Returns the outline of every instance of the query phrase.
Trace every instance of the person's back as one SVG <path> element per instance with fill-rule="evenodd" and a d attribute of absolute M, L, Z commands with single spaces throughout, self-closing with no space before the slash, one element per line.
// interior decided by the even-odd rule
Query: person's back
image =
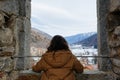
<path fill-rule="evenodd" d="M 41 75 L 41 80 L 75 80 L 74 71 L 77 72 L 82 73 L 83 71 L 83 67 L 82 65 L 77 59 L 71 52 L 68 47 L 67 45 L 66 49 L 50 50 L 54 48 L 48 47 L 48 51 L 44 54 L 39 62 L 34 66 L 33 67 L 33 71 L 34 71 L 38 72 L 43 71 Z"/>

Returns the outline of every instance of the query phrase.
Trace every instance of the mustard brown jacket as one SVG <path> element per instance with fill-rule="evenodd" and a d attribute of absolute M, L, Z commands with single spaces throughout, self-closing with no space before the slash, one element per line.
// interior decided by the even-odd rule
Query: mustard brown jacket
<path fill-rule="evenodd" d="M 41 75 L 41 79 L 39 80 L 75 80 L 75 78 L 74 71 L 80 73 L 84 72 L 83 71 L 83 67 L 82 65 L 73 54 L 69 51 L 62 50 L 60 51 L 52 52 L 48 52 L 43 55 L 40 61 L 36 62 L 38 63 L 32 67 L 32 70 L 36 72 L 40 72 L 42 71 Z M 55 54 L 55 55 L 52 54 L 56 53 Z"/>

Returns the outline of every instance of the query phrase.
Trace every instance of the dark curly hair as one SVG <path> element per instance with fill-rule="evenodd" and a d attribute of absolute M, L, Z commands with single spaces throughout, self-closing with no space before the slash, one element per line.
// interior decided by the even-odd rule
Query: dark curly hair
<path fill-rule="evenodd" d="M 69 50 L 70 51 L 67 41 L 61 36 L 59 35 L 55 35 L 52 39 L 48 48 L 47 47 L 47 52 L 53 51 L 64 50 Z"/>

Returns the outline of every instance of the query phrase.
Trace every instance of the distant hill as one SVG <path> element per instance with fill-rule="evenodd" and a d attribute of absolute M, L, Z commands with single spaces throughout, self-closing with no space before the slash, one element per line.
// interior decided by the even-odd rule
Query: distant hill
<path fill-rule="evenodd" d="M 50 41 L 52 37 L 48 34 L 39 30 L 35 28 L 32 28 L 31 31 L 31 37 L 30 41 L 31 39 L 30 44 L 30 55 L 32 56 L 42 56 L 46 51 Z M 32 65 L 38 61 L 36 60 L 40 60 L 39 59 L 38 57 L 36 58 L 30 58 L 30 65 Z"/>
<path fill-rule="evenodd" d="M 42 48 L 46 48 L 50 41 L 52 37 L 48 34 L 37 29 L 33 28 L 31 30 L 31 46 Z"/>
<path fill-rule="evenodd" d="M 96 49 L 98 45 L 97 44 L 97 33 L 81 41 L 79 41 L 73 44 L 82 44 L 84 46 L 94 46 Z"/>
<path fill-rule="evenodd" d="M 86 39 L 91 36 L 97 33 L 95 32 L 89 32 L 87 33 L 78 34 L 71 36 L 69 36 L 65 37 L 65 38 L 69 44 L 71 44 L 82 41 L 82 40 Z"/>

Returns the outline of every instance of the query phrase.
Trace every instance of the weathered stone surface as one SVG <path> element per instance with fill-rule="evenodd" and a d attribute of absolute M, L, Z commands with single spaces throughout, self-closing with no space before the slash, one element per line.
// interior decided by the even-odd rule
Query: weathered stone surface
<path fill-rule="evenodd" d="M 12 56 L 21 56 L 28 55 L 30 54 L 29 50 L 30 46 L 29 45 L 30 36 L 30 31 L 31 23 L 30 25 L 31 11 L 31 0 L 0 0 L 0 31 L 0 62 L 0 71 L 3 71 L 7 76 L 3 79 L 3 77 L 1 78 L 0 79 L 1 80 L 15 80 L 15 76 L 17 76 L 19 71 L 13 71 L 16 70 L 16 66 L 20 66 L 16 63 L 22 63 L 19 65 L 22 65 L 22 69 L 24 69 L 25 66 L 28 62 L 27 60 L 22 58 L 20 59 L 11 59 Z M 27 63 L 25 63 L 26 61 Z"/>
<path fill-rule="evenodd" d="M 120 59 L 112 59 L 112 60 L 114 64 L 114 65 L 119 66 L 120 66 Z"/>
<path fill-rule="evenodd" d="M 14 0 L 0 0 L 0 10 L 2 10 L 8 13 L 20 14 L 19 13 L 19 5 L 18 1 Z"/>
<path fill-rule="evenodd" d="M 25 31 L 24 36 L 24 44 L 25 42 L 24 47 L 24 56 L 30 55 L 30 42 L 31 36 L 30 38 L 31 28 L 30 19 L 26 18 L 24 20 L 24 24 L 25 28 L 24 26 Z M 30 68 L 30 64 L 29 60 L 30 62 L 29 58 L 25 58 L 25 61 L 24 66 L 25 64 L 24 68 L 29 69 Z M 23 40 L 22 39 L 22 41 L 23 41 Z"/>
<path fill-rule="evenodd" d="M 31 0 L 19 0 L 21 1 L 17 1 L 19 5 L 19 15 L 22 16 L 26 17 L 30 19 L 31 17 Z"/>
<path fill-rule="evenodd" d="M 14 63 L 12 59 L 7 57 L 2 57 L 4 58 L 0 58 L 0 71 L 9 72 L 11 72 L 14 68 L 14 64 L 12 63 Z"/>
<path fill-rule="evenodd" d="M 98 55 L 100 55 L 105 56 L 103 55 L 108 56 L 109 54 L 108 46 L 107 39 L 107 27 L 106 29 L 107 21 L 106 20 L 109 9 L 110 4 L 110 0 L 97 0 L 97 25 L 98 39 Z M 103 58 L 102 58 L 98 60 L 98 65 L 99 69 L 104 71 L 109 70 L 109 66 L 108 65 L 109 59 Z"/>
<path fill-rule="evenodd" d="M 7 80 L 7 74 L 3 73 L 5 72 L 0 71 L 0 80 Z"/>
<path fill-rule="evenodd" d="M 99 71 L 84 71 L 84 73 L 82 74 L 76 74 L 76 76 L 77 80 L 116 80 L 116 78 L 112 77 L 110 74 L 110 73 Z M 26 71 L 21 71 L 20 74 L 19 78 L 16 80 L 39 80 L 40 78 L 40 73 L 36 73 L 30 70 Z"/>
<path fill-rule="evenodd" d="M 108 43 L 110 47 L 119 47 L 120 45 L 120 41 L 118 40 L 115 41 L 114 39 L 113 41 L 109 41 L 109 43 Z"/>
<path fill-rule="evenodd" d="M 0 35 L 1 33 L 0 38 L 0 46 L 6 46 L 11 44 L 13 40 L 13 38 L 12 31 L 8 28 L 4 28 L 6 29 L 1 30 L 3 29 L 0 29 Z"/>
<path fill-rule="evenodd" d="M 117 7 L 119 7 L 120 5 L 120 0 L 110 0 L 110 5 L 111 3 L 110 8 L 110 12 L 115 11 Z M 120 9 L 120 8 L 119 8 L 119 9 Z"/>
<path fill-rule="evenodd" d="M 107 80 L 105 76 L 108 75 L 104 72 L 100 71 L 86 71 L 82 74 L 77 75 L 77 80 Z"/>
<path fill-rule="evenodd" d="M 0 80 L 16 80 L 18 78 L 17 74 L 18 76 L 18 72 L 16 71 L 11 72 L 11 74 L 8 74 L 4 72 L 0 71 Z"/>
<path fill-rule="evenodd" d="M 12 71 L 10 75 L 9 73 L 9 79 L 7 80 L 16 80 L 18 78 L 19 72 L 20 71 Z"/>
<path fill-rule="evenodd" d="M 24 75 L 17 77 L 19 78 L 15 80 L 39 80 L 39 76 L 32 74 L 28 75 Z"/>
<path fill-rule="evenodd" d="M 18 56 L 24 56 L 28 55 L 26 56 L 30 55 L 30 28 L 31 30 L 30 20 L 28 18 L 24 17 L 20 18 L 19 17 L 17 24 L 18 28 L 19 26 L 18 37 L 19 35 L 18 39 L 18 43 L 19 47 L 18 45 L 19 49 L 18 54 L 15 55 Z M 16 68 L 19 69 L 29 68 L 30 67 L 29 64 L 29 58 L 19 58 L 15 61 L 20 63 L 16 63 Z"/>
<path fill-rule="evenodd" d="M 0 0 L 0 12 L 1 10 L 4 14 L 0 15 L 0 34 L 3 34 L 1 35 L 0 36 L 0 56 L 2 56 L 2 58 L 0 58 L 0 71 L 2 71 L 0 76 L 1 77 L 0 80 L 12 80 L 16 79 L 12 76 L 16 76 L 18 75 L 16 71 L 15 73 L 14 70 L 23 69 L 29 68 L 29 59 L 27 58 L 12 59 L 9 57 L 5 57 L 8 56 L 14 56 L 12 55 L 19 56 L 25 56 L 30 54 L 30 44 L 29 46 L 30 40 L 30 29 L 31 23 L 30 25 L 31 7 L 31 0 Z M 98 49 L 99 55 L 107 56 L 112 55 L 112 56 L 116 55 L 120 56 L 120 27 L 119 29 L 120 23 L 120 0 L 97 0 L 97 5 L 98 29 Z M 107 58 L 102 58 L 100 59 L 99 60 L 99 69 L 105 71 L 110 71 L 110 74 L 106 72 L 107 73 L 99 73 L 99 74 L 94 71 L 93 75 L 92 72 L 88 73 L 83 73 L 85 74 L 78 75 L 78 80 L 102 80 L 116 80 L 116 78 L 120 78 L 110 70 L 111 66 L 116 70 L 118 74 L 120 71 L 120 69 L 119 68 L 109 64 L 110 62 L 111 61 Z M 31 77 L 31 75 L 35 76 L 33 80 L 38 79 L 38 78 L 36 74 L 29 74 L 28 77 L 26 75 L 28 74 L 24 75 L 26 76 L 25 78 Z M 119 67 L 119 60 L 113 60 L 113 63 L 118 65 Z M 111 16 L 108 17 L 108 16 L 109 12 Z M 116 56 L 115 59 L 117 59 Z M 22 75 L 23 77 L 25 76 L 23 75 Z M 106 22 L 108 21 L 109 23 Z"/>
<path fill-rule="evenodd" d="M 1 51 L 0 52 L 0 57 L 12 56 L 13 55 L 15 50 L 13 46 L 9 46 L 7 47 L 0 47 Z"/>
<path fill-rule="evenodd" d="M 1 33 L 0 38 L 0 47 L 7 46 L 11 44 L 12 44 L 13 40 L 13 33 L 11 32 L 13 32 L 10 26 L 10 25 L 14 23 L 14 22 L 10 20 L 11 18 L 12 17 L 3 11 L 0 11 L 0 35 Z M 14 27 L 13 25 L 12 27 Z M 8 26 L 8 24 L 9 24 L 9 25 Z"/>
<path fill-rule="evenodd" d="M 120 73 L 120 0 L 110 0 L 110 10 L 108 12 L 108 19 L 107 17 L 108 24 L 107 22 L 108 36 L 107 35 L 108 40 L 107 38 L 109 45 L 108 44 L 109 48 L 109 49 L 111 57 L 113 57 L 111 60 L 111 62 L 112 66 L 111 64 L 112 73 L 116 75 L 117 78 L 120 78 L 118 77 Z"/>
<path fill-rule="evenodd" d="M 25 71 L 21 71 L 18 78 L 15 80 L 39 80 L 40 78 L 40 74 L 38 73 L 36 73 L 30 70 L 23 70 Z"/>
<path fill-rule="evenodd" d="M 118 76 L 118 74 L 120 74 L 119 58 L 120 52 L 120 27 L 119 29 L 120 23 L 120 0 L 97 0 L 98 4 L 97 3 L 98 7 L 98 16 L 97 14 L 98 20 L 98 51 L 99 55 L 106 55 L 114 58 L 110 59 L 99 59 L 99 63 L 98 63 L 100 70 L 109 71 L 110 74 L 108 76 L 109 79 L 105 79 L 108 80 L 117 80 Z"/>
<path fill-rule="evenodd" d="M 115 29 L 114 34 L 118 36 L 120 36 L 120 26 L 117 26 Z"/>

